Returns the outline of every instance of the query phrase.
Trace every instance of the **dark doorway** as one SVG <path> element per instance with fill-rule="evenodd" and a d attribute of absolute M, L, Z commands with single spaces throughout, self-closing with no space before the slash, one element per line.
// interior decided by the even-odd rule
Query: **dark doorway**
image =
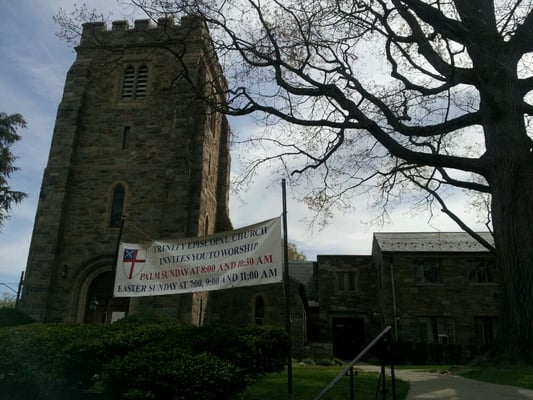
<path fill-rule="evenodd" d="M 365 334 L 364 329 L 364 318 L 333 318 L 332 323 L 333 327 L 333 354 L 334 356 L 344 360 L 350 360 L 354 358 L 364 349 Z"/>
<path fill-rule="evenodd" d="M 129 298 L 113 298 L 113 284 L 114 280 L 111 272 L 104 272 L 93 280 L 88 288 L 84 322 L 87 323 L 109 323 L 127 315 L 129 307 Z"/>

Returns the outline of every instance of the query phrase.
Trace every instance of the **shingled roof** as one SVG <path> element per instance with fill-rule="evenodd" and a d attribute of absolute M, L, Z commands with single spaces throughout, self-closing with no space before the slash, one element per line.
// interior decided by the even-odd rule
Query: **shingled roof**
<path fill-rule="evenodd" d="M 468 234 L 464 232 L 386 232 L 382 233 L 374 233 L 374 241 L 382 252 L 488 252 L 488 250 Z M 492 244 L 494 243 L 492 235 L 488 232 L 478 232 L 479 235 Z"/>

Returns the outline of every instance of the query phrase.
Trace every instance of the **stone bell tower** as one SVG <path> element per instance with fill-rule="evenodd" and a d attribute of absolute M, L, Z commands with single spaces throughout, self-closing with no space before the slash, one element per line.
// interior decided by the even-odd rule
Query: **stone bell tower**
<path fill-rule="evenodd" d="M 225 91 L 226 84 L 204 24 L 195 17 L 184 17 L 177 26 L 172 19 L 160 19 L 156 25 L 147 20 L 137 20 L 132 28 L 126 21 L 115 21 L 109 31 L 103 23 L 85 23 L 75 60 L 67 75 L 63 96 L 59 107 L 47 166 L 44 175 L 34 227 L 20 308 L 39 321 L 92 322 L 109 321 L 144 307 L 156 307 L 189 322 L 195 322 L 207 308 L 209 299 L 206 293 L 130 300 L 112 298 L 112 269 L 123 214 L 126 218 L 121 239 L 130 242 L 148 241 L 152 238 L 172 238 L 202 235 L 231 229 L 228 208 L 229 170 L 230 166 L 228 121 L 204 101 L 206 96 L 222 101 L 218 96 Z"/>

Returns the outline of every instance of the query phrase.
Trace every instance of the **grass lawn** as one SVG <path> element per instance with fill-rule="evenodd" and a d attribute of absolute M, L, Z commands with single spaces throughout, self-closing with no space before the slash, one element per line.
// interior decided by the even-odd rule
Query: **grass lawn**
<path fill-rule="evenodd" d="M 287 371 L 269 374 L 251 386 L 240 396 L 235 400 L 262 400 L 267 399 L 286 400 L 313 400 L 321 391 L 343 368 L 338 366 L 333 367 L 300 365 L 293 365 L 293 391 L 292 396 L 288 396 Z M 378 384 L 379 375 L 375 373 L 358 372 L 358 375 L 354 377 L 354 387 L 355 393 L 354 398 L 358 400 L 374 400 Z M 341 379 L 334 388 L 329 391 L 322 399 L 326 400 L 346 400 L 350 398 L 349 376 Z M 396 380 L 396 400 L 405 400 L 409 385 L 405 382 Z M 388 399 L 392 399 L 390 391 L 390 377 L 386 380 L 388 391 Z M 381 393 L 377 399 L 382 399 Z"/>
<path fill-rule="evenodd" d="M 481 366 L 464 366 L 432 365 L 428 366 L 420 365 L 405 365 L 403 366 L 396 366 L 397 369 L 411 369 L 434 373 L 448 373 L 476 380 L 525 388 L 533 390 L 533 366 L 501 366 L 497 367 Z"/>
<path fill-rule="evenodd" d="M 529 366 L 491 367 L 484 366 L 482 367 L 457 367 L 451 368 L 450 372 L 454 374 L 473 379 L 492 383 L 503 384 L 530 389 L 533 390 L 533 367 Z"/>

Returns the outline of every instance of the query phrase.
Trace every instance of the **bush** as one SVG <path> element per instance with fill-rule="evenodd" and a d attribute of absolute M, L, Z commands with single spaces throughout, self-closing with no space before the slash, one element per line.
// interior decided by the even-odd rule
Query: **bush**
<path fill-rule="evenodd" d="M 102 380 L 111 398 L 147 398 L 166 399 L 175 397 L 181 399 L 221 399 L 230 398 L 245 388 L 246 384 L 254 380 L 263 373 L 281 370 L 285 361 L 287 345 L 287 337 L 284 331 L 275 327 L 246 328 L 218 325 L 197 328 L 175 322 L 157 326 L 164 329 L 152 337 L 153 341 L 116 359 L 104 368 Z M 124 378 L 129 377 L 139 377 L 130 384 L 124 385 Z M 153 329 L 152 325 L 140 325 L 140 329 Z M 182 386 L 175 383 L 182 382 Z"/>
<path fill-rule="evenodd" d="M 154 323 L 142 324 L 136 319 L 129 323 L 117 323 L 110 325 L 85 325 L 86 330 L 65 346 L 66 358 L 69 364 L 70 381 L 79 383 L 81 387 L 86 388 L 93 384 L 95 375 L 100 375 L 105 366 L 118 357 L 123 357 L 136 350 L 156 343 L 161 347 L 175 347 L 179 342 L 181 350 L 190 353 L 191 345 L 185 344 L 194 336 L 192 332 L 194 327 L 176 322 Z"/>
<path fill-rule="evenodd" d="M 33 394 L 33 398 L 54 399 L 59 392 L 76 388 L 77 384 L 69 379 L 73 372 L 69 370 L 68 355 L 65 351 L 65 345 L 72 341 L 80 332 L 83 327 L 82 325 L 31 324 L 17 327 L 0 329 L 0 345 L 4 355 L 0 359 L 0 389 L 4 389 L 5 385 L 17 394 L 19 388 L 21 392 L 28 391 Z"/>
<path fill-rule="evenodd" d="M 150 397 L 156 399 L 228 399 L 243 389 L 248 382 L 263 373 L 280 369 L 284 366 L 287 342 L 285 333 L 281 329 L 267 327 L 257 328 L 244 328 L 213 326 L 199 328 L 174 321 L 145 323 L 137 317 L 109 325 L 51 324 L 36 324 L 0 329 L 0 345 L 4 353 L 0 361 L 0 391 L 6 398 L 37 399 L 75 398 L 81 389 L 100 388 L 101 394 L 112 399 L 133 399 Z M 26 394 L 17 398 L 18 393 Z"/>
<path fill-rule="evenodd" d="M 5 327 L 16 326 L 35 322 L 31 317 L 20 311 L 13 308 L 0 308 L 0 328 Z"/>
<path fill-rule="evenodd" d="M 230 360 L 247 374 L 248 380 L 253 380 L 258 376 L 268 372 L 281 371 L 285 365 L 288 346 L 288 338 L 285 331 L 281 328 L 268 326 L 240 328 L 221 325 L 216 325 L 199 328 L 193 346 L 193 352 L 199 352 L 206 351 L 223 359 Z"/>
<path fill-rule="evenodd" d="M 103 382 L 107 393 L 111 399 L 144 399 L 148 398 L 161 399 L 203 399 L 207 400 L 228 399 L 244 389 L 246 384 L 242 371 L 230 362 L 219 359 L 208 353 L 204 353 L 197 355 L 182 353 L 176 349 L 171 349 L 164 351 L 156 346 L 148 346 L 116 359 L 104 367 Z"/>

